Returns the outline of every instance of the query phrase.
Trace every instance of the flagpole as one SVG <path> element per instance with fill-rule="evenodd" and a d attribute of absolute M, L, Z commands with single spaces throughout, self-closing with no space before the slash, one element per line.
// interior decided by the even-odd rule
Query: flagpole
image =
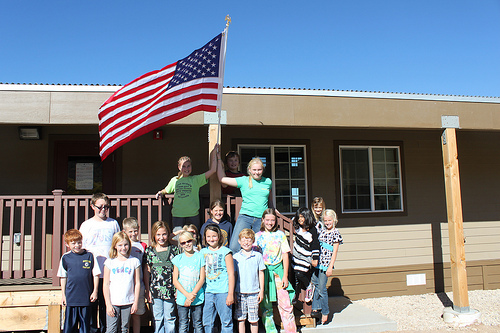
<path fill-rule="evenodd" d="M 218 123 L 216 139 L 216 143 L 220 145 L 220 140 L 221 124 L 220 126 L 221 118 L 221 110 L 223 90 L 223 85 L 225 65 L 226 53 L 227 41 L 228 29 L 230 22 L 231 24 L 231 19 L 229 15 L 226 15 L 225 19 L 226 23 L 226 26 L 223 32 L 223 39 L 222 43 L 223 47 L 222 53 L 220 59 L 219 69 L 220 87 L 221 85 L 220 92 L 220 97 L 218 100 L 217 110 L 218 114 Z"/>
<path fill-rule="evenodd" d="M 221 119 L 221 112 L 223 89 L 223 84 L 225 64 L 226 51 L 227 41 L 228 27 L 231 21 L 231 19 L 228 14 L 225 19 L 226 21 L 226 26 L 224 30 L 221 35 L 222 35 L 221 45 L 219 61 L 219 85 L 217 101 L 216 110 L 218 114 L 218 121 L 216 129 L 214 124 L 209 126 L 209 152 L 213 149 L 216 144 L 220 145 Z M 210 202 L 221 198 L 221 186 L 216 173 L 210 177 Z"/>

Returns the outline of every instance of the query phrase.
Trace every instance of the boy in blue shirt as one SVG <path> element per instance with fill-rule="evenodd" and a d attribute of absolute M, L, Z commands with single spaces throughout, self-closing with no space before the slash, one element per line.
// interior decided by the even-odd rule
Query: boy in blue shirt
<path fill-rule="evenodd" d="M 242 249 L 233 256 L 236 275 L 236 282 L 235 286 L 236 296 L 236 316 L 238 320 L 238 332 L 245 333 L 245 322 L 248 318 L 251 333 L 258 333 L 258 317 L 259 303 L 264 299 L 264 275 L 265 265 L 263 259 L 262 254 L 253 250 L 253 245 L 255 241 L 255 234 L 253 230 L 246 228 L 240 232 L 238 242 Z"/>
<path fill-rule="evenodd" d="M 70 333 L 77 329 L 79 323 L 80 328 L 78 332 L 83 333 L 90 332 L 91 302 L 95 302 L 97 299 L 100 269 L 93 254 L 82 248 L 82 235 L 77 229 L 69 229 L 64 236 L 65 242 L 70 251 L 64 254 L 61 258 L 57 276 L 61 278 L 62 300 L 62 304 L 66 307 L 64 328 L 62 333 Z"/>

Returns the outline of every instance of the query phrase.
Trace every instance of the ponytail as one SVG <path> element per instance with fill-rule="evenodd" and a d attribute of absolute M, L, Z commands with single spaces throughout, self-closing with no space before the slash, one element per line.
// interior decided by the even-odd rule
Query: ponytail
<path fill-rule="evenodd" d="M 258 163 L 262 166 L 262 168 L 264 172 L 265 168 L 264 164 L 260 158 L 259 157 L 255 157 L 249 162 L 247 168 L 247 172 L 249 176 L 249 187 L 250 189 L 253 187 L 252 178 L 250 171 L 251 166 Z"/>

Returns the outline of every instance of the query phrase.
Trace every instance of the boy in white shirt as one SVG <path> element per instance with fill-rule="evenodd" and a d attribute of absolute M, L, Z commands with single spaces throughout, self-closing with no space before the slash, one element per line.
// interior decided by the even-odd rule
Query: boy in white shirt
<path fill-rule="evenodd" d="M 135 257 L 140 261 L 142 266 L 140 280 L 141 284 L 140 291 L 140 297 L 137 310 L 132 316 L 132 327 L 134 333 L 139 333 L 141 326 L 141 317 L 145 312 L 145 290 L 143 269 L 144 267 L 143 263 L 145 248 L 146 250 L 147 245 L 146 243 L 139 241 L 140 231 L 140 227 L 138 221 L 135 217 L 128 217 L 123 220 L 122 224 L 123 230 L 129 237 L 132 245 L 131 248 L 130 256 Z"/>
<path fill-rule="evenodd" d="M 104 332 L 106 328 L 106 307 L 103 292 L 103 278 L 104 264 L 105 260 L 109 258 L 109 251 L 111 247 L 112 238 L 115 233 L 121 231 L 117 221 L 108 217 L 110 206 L 110 199 L 103 193 L 97 193 L 92 196 L 91 203 L 91 207 L 94 212 L 94 216 L 82 223 L 79 230 L 83 237 L 83 248 L 93 253 L 99 265 L 101 273 L 99 281 L 98 298 L 96 303 L 93 303 L 91 321 L 91 332 Z M 97 322 L 97 312 L 99 312 L 99 326 Z"/>

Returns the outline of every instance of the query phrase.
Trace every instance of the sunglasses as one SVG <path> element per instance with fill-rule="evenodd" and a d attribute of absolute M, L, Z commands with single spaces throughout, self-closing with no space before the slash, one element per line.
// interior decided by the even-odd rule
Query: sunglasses
<path fill-rule="evenodd" d="M 189 244 L 193 242 L 193 239 L 189 239 L 189 240 L 181 242 L 180 243 L 181 246 L 183 246 L 187 244 Z"/>
<path fill-rule="evenodd" d="M 106 205 L 98 206 L 95 205 L 93 206 L 99 210 L 104 210 L 102 209 L 107 210 L 111 207 Z"/>

